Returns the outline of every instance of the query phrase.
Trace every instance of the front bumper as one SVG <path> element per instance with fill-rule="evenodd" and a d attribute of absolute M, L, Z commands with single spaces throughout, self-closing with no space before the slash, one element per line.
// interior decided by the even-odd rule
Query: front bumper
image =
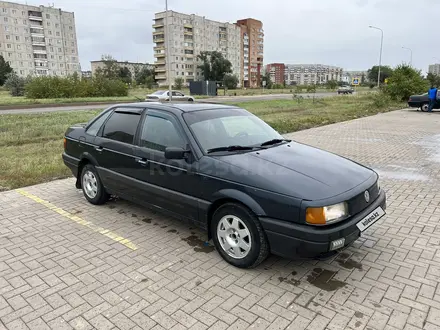
<path fill-rule="evenodd" d="M 359 238 L 361 233 L 356 224 L 379 206 L 386 210 L 386 193 L 382 190 L 377 198 L 365 210 L 346 220 L 336 224 L 323 227 L 304 225 L 269 218 L 261 217 L 260 221 L 266 233 L 272 253 L 286 258 L 299 257 L 311 258 L 326 254 L 330 252 L 330 243 L 335 240 L 345 238 L 345 243 L 344 247 L 350 244 Z"/>

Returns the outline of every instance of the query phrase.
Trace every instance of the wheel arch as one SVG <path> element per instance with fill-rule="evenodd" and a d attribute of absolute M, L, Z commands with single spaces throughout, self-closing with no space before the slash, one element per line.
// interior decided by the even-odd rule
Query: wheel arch
<path fill-rule="evenodd" d="M 239 204 L 245 207 L 251 211 L 257 216 L 263 216 L 266 214 L 262 207 L 250 196 L 244 192 L 232 189 L 226 189 L 220 191 L 215 194 L 215 198 L 213 203 L 209 207 L 207 213 L 207 219 L 208 239 L 212 239 L 210 228 L 213 216 L 216 210 L 225 204 L 230 203 L 234 203 Z"/>
<path fill-rule="evenodd" d="M 76 188 L 80 189 L 81 187 L 81 175 L 83 167 L 88 164 L 93 164 L 91 165 L 97 166 L 97 162 L 94 158 L 93 156 L 88 153 L 83 153 L 80 158 L 80 163 L 79 161 L 78 166 L 77 179 L 75 184 Z"/>

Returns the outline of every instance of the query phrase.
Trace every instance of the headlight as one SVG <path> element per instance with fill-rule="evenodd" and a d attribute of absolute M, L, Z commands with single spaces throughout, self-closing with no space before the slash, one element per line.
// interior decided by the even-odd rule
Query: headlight
<path fill-rule="evenodd" d="M 314 208 L 314 207 L 306 209 L 306 222 L 310 224 L 321 225 L 329 224 L 343 219 L 348 216 L 348 208 L 347 203 L 343 202 L 329 206 Z"/>

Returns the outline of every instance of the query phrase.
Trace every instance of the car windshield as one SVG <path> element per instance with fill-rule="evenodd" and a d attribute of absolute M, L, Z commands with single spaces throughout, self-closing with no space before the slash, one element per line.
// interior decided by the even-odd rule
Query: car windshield
<path fill-rule="evenodd" d="M 262 120 L 245 110 L 238 108 L 232 109 L 220 109 L 189 112 L 184 113 L 184 119 L 192 131 L 205 153 L 217 148 L 229 147 L 234 146 L 229 151 L 241 150 L 239 147 L 259 146 L 265 142 L 273 140 L 283 139 L 282 136 Z"/>
<path fill-rule="evenodd" d="M 152 94 L 153 95 L 161 95 L 165 93 L 165 91 L 161 90 L 162 91 L 157 91 Z"/>

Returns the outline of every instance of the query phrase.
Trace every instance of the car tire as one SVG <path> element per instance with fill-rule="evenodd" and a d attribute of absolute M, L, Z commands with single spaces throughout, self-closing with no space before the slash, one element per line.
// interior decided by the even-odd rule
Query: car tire
<path fill-rule="evenodd" d="M 194 99 L 192 98 L 188 98 L 188 102 L 194 102 Z"/>
<path fill-rule="evenodd" d="M 420 107 L 421 111 L 426 112 L 429 110 L 429 104 L 427 103 L 422 103 Z"/>
<path fill-rule="evenodd" d="M 226 203 L 218 208 L 213 215 L 210 228 L 214 244 L 217 250 L 224 260 L 234 266 L 240 268 L 253 268 L 257 266 L 266 259 L 270 251 L 267 239 L 263 229 L 257 217 L 248 209 L 240 204 L 232 203 Z"/>
<path fill-rule="evenodd" d="M 81 187 L 84 195 L 87 200 L 91 203 L 95 205 L 99 205 L 104 204 L 108 200 L 110 196 L 105 190 L 100 178 L 95 167 L 92 164 L 88 164 L 83 167 L 81 174 Z"/>

